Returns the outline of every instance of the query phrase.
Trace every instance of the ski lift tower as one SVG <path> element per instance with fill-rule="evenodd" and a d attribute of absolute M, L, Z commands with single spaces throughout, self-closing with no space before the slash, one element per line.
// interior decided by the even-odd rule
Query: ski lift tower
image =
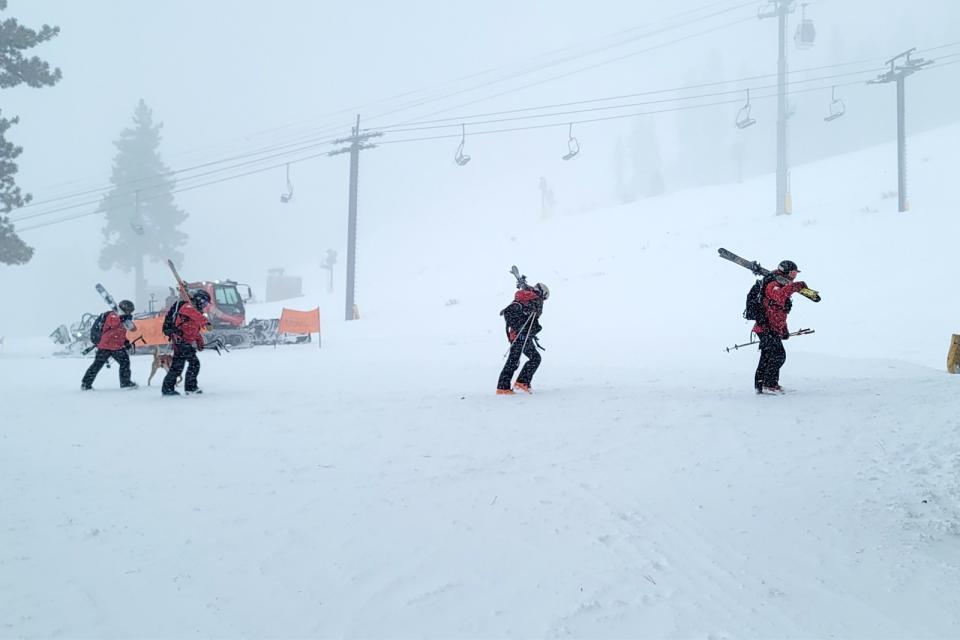
<path fill-rule="evenodd" d="M 371 138 L 382 136 L 382 132 L 371 132 L 361 133 L 360 124 L 360 116 L 357 115 L 356 124 L 350 137 L 334 140 L 332 144 L 348 144 L 349 146 L 326 153 L 329 157 L 345 153 L 350 153 L 350 169 L 349 188 L 347 256 L 345 310 L 345 319 L 348 321 L 356 319 L 355 304 L 356 241 L 357 237 L 357 216 L 359 151 L 373 148 L 377 145 L 366 143 Z"/>
<path fill-rule="evenodd" d="M 898 212 L 906 212 L 909 208 L 907 197 L 905 139 L 905 79 L 922 68 L 934 63 L 934 61 L 921 58 L 911 59 L 911 54 L 917 49 L 915 47 L 894 57 L 885 63 L 890 66 L 889 71 L 866 83 L 871 84 L 879 84 L 893 82 L 897 82 L 897 121 L 898 129 L 897 133 L 898 149 Z"/>
<path fill-rule="evenodd" d="M 795 10 L 795 0 L 768 0 L 769 4 L 767 11 L 759 10 L 757 16 L 761 19 L 778 17 L 778 89 L 777 152 L 776 201 L 776 215 L 792 214 L 792 205 L 788 181 L 789 181 L 787 161 L 787 98 L 786 94 L 787 70 L 786 44 L 787 32 L 787 16 Z"/>

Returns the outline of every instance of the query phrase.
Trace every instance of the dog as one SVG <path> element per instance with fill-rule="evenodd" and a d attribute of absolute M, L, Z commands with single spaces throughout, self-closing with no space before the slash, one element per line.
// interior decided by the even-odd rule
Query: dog
<path fill-rule="evenodd" d="M 149 386 L 154 376 L 159 369 L 163 369 L 168 372 L 171 367 L 173 358 L 172 354 L 160 354 L 159 347 L 155 346 L 153 360 L 151 366 L 151 371 L 148 380 L 148 386 Z M 179 375 L 175 384 L 179 385 L 183 377 Z"/>

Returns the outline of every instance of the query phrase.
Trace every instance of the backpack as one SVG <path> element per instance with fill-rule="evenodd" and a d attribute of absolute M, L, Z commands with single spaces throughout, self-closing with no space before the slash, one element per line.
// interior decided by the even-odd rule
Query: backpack
<path fill-rule="evenodd" d="M 90 333 L 90 339 L 93 345 L 98 345 L 102 337 L 103 329 L 106 319 L 111 312 L 107 311 L 99 315 L 91 326 Z"/>
<path fill-rule="evenodd" d="M 745 308 L 743 314 L 744 319 L 755 321 L 762 324 L 766 322 L 766 314 L 763 305 L 763 293 L 767 280 L 765 278 L 756 281 L 747 294 Z"/>
<path fill-rule="evenodd" d="M 176 317 L 184 302 L 182 301 L 178 301 L 168 309 L 163 322 L 162 329 L 162 333 L 169 338 L 171 338 L 180 332 L 176 324 Z"/>

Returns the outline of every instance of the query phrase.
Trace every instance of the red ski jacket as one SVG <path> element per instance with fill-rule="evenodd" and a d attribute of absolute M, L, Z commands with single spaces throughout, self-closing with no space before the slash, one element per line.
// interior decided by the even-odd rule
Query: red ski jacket
<path fill-rule="evenodd" d="M 116 351 L 124 348 L 124 344 L 127 339 L 127 330 L 117 313 L 110 311 L 105 319 L 102 329 L 101 337 L 97 345 L 97 349 Z"/>
<path fill-rule="evenodd" d="M 791 282 L 783 286 L 775 279 L 770 281 L 764 289 L 763 304 L 767 321 L 765 325 L 759 323 L 755 324 L 753 331 L 758 334 L 763 333 L 768 330 L 773 332 L 782 338 L 788 335 L 786 303 L 792 294 L 806 288 L 805 282 L 801 281 Z"/>
<path fill-rule="evenodd" d="M 191 303 L 186 303 L 181 306 L 175 320 L 175 325 L 180 332 L 182 342 L 195 345 L 202 350 L 204 342 L 201 332 L 202 328 L 208 323 L 206 319 Z"/>

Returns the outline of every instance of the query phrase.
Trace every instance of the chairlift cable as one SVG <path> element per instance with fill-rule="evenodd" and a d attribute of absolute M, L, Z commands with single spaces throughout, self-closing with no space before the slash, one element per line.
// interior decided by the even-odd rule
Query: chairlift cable
<path fill-rule="evenodd" d="M 623 114 L 579 121 L 575 124 L 582 124 L 628 118 L 652 114 L 729 104 L 738 104 L 739 100 L 723 101 L 630 114 Z M 176 189 L 172 193 L 177 193 L 204 187 L 274 169 L 287 164 L 285 163 L 263 167 L 246 172 Z M 86 216 L 105 213 L 116 208 L 106 207 L 82 214 L 22 228 L 18 231 L 31 230 Z M 511 132 L 568 125 L 570 123 L 564 122 L 496 130 L 476 131 L 475 135 Z M 10 221 L 17 223 L 26 219 L 73 209 L 99 203 L 99 200 L 89 202 L 79 203 Z M 285 154 L 276 155 L 255 160 L 194 176 L 188 176 L 183 180 L 192 180 L 230 169 L 265 161 Z M 445 139 L 456 136 L 441 135 L 425 137 L 381 141 L 379 145 Z M 828 87 L 817 87 L 795 91 L 788 91 L 788 94 L 803 93 L 822 90 Z M 301 162 L 327 154 L 320 153 L 288 161 L 292 163 Z M 960 63 L 960 59 L 948 62 L 941 63 L 930 69 L 943 68 Z M 862 84 L 858 81 L 834 85 L 837 86 L 850 86 Z M 960 52 L 939 57 L 942 59 L 960 56 Z M 327 143 L 321 143 L 296 150 L 301 151 Z M 757 99 L 770 98 L 772 96 L 758 96 Z M 844 65 L 827 65 L 831 67 Z M 155 185 L 156 188 L 163 185 Z"/>
<path fill-rule="evenodd" d="M 573 122 L 572 124 L 584 124 L 638 117 L 658 113 L 673 112 L 720 105 L 739 104 L 740 100 L 730 100 L 631 114 L 623 114 Z M 275 169 L 284 165 L 287 162 L 255 169 L 239 174 L 224 177 L 203 183 L 175 189 L 173 194 L 201 188 Z M 77 219 L 105 213 L 120 208 L 98 209 L 18 229 L 18 233 L 32 230 L 67 222 Z M 561 122 L 473 132 L 473 135 L 495 134 L 564 126 L 569 126 L 569 122 Z M 381 141 L 377 145 L 397 144 L 454 138 L 458 135 L 440 135 L 424 137 Z M 293 164 L 327 156 L 327 152 L 310 155 L 287 161 Z M 960 64 L 960 60 L 955 60 L 929 68 L 932 70 Z M 814 87 L 787 93 L 805 93 L 822 90 L 827 87 Z M 861 85 L 860 80 L 834 85 L 839 87 Z M 772 94 L 753 98 L 757 99 L 774 98 L 777 94 Z"/>
<path fill-rule="evenodd" d="M 182 177 L 180 181 L 188 181 L 217 174 L 226 171 L 243 167 L 278 158 L 282 158 L 292 153 L 296 153 L 327 146 L 331 141 L 324 141 L 318 143 L 307 145 L 284 152 L 236 163 L 232 165 L 218 168 L 194 175 Z M 11 222 L 18 223 L 26 220 L 44 216 L 83 206 L 101 203 L 102 198 L 95 199 L 54 208 L 14 218 L 10 217 Z M 164 180 L 142 186 L 139 190 L 155 190 L 164 188 L 172 184 L 176 184 L 177 180 Z M 164 174 L 156 177 L 166 177 L 171 174 Z"/>
<path fill-rule="evenodd" d="M 405 105 L 383 113 L 371 116 L 368 120 L 374 119 L 433 102 L 508 80 L 594 54 L 672 29 L 679 28 L 751 5 L 756 3 L 752 2 L 739 2 L 735 5 L 716 12 L 694 18 L 686 22 L 666 27 L 633 37 L 629 40 L 598 48 L 565 59 L 552 61 L 546 64 L 477 86 L 426 100 L 416 104 Z M 318 136 L 331 134 L 342 126 L 331 124 L 322 126 L 321 130 L 299 135 L 288 142 L 269 146 L 254 151 L 201 163 L 172 171 L 162 175 L 173 175 L 245 157 L 248 154 L 264 153 L 289 146 L 295 146 L 303 142 L 313 140 Z M 33 207 L 109 190 L 125 185 L 115 185 L 111 185 L 35 201 L 20 208 Z M 427 89 L 406 92 L 359 106 L 332 112 L 328 115 L 332 116 L 352 112 L 357 109 L 427 91 Z M 733 0 L 723 0 L 719 2 L 713 2 L 699 8 L 679 13 L 676 17 L 692 14 L 721 5 L 729 4 Z M 475 73 L 447 83 L 448 84 L 485 75 L 507 67 L 500 67 Z M 624 30 L 600 39 L 607 39 L 651 26 L 643 25 Z M 289 123 L 272 128 L 260 130 L 247 136 L 254 136 L 291 126 Z M 567 47 L 551 51 L 538 57 L 564 52 L 584 45 L 572 45 Z M 665 17 L 664 22 L 672 19 Z"/>
<path fill-rule="evenodd" d="M 437 110 L 424 115 L 423 117 L 428 117 L 440 114 L 521 91 L 550 82 L 568 77 L 614 63 L 661 48 L 736 25 L 755 20 L 754 16 L 733 21 L 649 47 L 602 61 L 567 72 L 542 79 L 486 96 L 478 98 L 456 105 Z M 416 122 L 416 120 L 407 120 L 394 126 L 403 126 Z"/>
<path fill-rule="evenodd" d="M 564 111 L 501 118 L 472 122 L 473 125 L 482 125 L 549 117 L 556 117 L 650 105 L 685 101 L 736 94 L 741 94 L 745 89 L 739 88 L 730 90 L 710 93 L 630 103 Z M 882 66 L 877 68 L 867 69 L 806 79 L 793 82 L 792 85 L 833 79 L 837 78 L 876 73 L 883 70 Z M 383 133 L 400 133 L 438 129 L 446 129 L 456 126 L 451 124 L 440 124 L 418 127 L 411 127 L 391 129 L 382 129 Z M 776 83 L 748 88 L 752 90 L 760 90 L 777 88 Z M 541 109 L 549 107 L 538 107 Z"/>
<path fill-rule="evenodd" d="M 741 93 L 742 89 L 712 93 L 673 99 L 652 101 L 561 112 L 500 119 L 471 123 L 475 125 L 493 124 L 546 117 L 554 117 L 649 105 L 676 102 L 683 100 L 701 99 Z M 321 146 L 325 146 L 327 142 L 304 146 L 290 151 L 253 159 L 201 173 L 181 178 L 182 181 L 192 181 L 226 171 L 256 164 L 278 158 L 283 158 L 290 154 L 309 150 Z M 635 117 L 640 115 L 662 113 L 726 104 L 738 104 L 739 100 L 722 101 L 669 108 L 634 114 L 622 114 L 610 117 L 582 120 L 576 123 L 588 123 L 622 118 Z M 28 220 L 91 205 L 102 204 L 101 198 L 75 203 L 22 216 L 10 220 L 16 224 Z M 807 79 L 802 82 L 829 80 L 839 77 L 875 72 L 874 69 Z M 556 124 L 549 124 L 492 131 L 475 131 L 474 134 L 481 134 L 560 126 Z M 418 140 L 431 140 L 455 137 L 442 135 L 424 138 L 382 141 L 377 144 L 395 144 L 399 142 Z M 405 130 L 394 130 L 393 133 L 449 128 L 449 126 L 426 127 L 412 128 Z M 151 185 L 147 185 L 142 189 L 158 189 L 168 186 L 172 181 L 166 180 Z M 791 94 L 820 90 L 828 87 L 816 87 L 809 89 L 805 89 L 787 92 Z M 856 81 L 835 86 L 859 85 L 862 81 Z M 775 84 L 753 88 L 765 89 L 774 88 Z M 99 209 L 103 211 L 112 210 L 110 206 Z M 221 180 L 214 180 L 208 184 L 216 184 Z M 766 98 L 771 96 L 762 96 L 758 98 Z M 460 137 L 464 138 L 463 130 Z M 177 188 L 174 192 L 181 191 Z"/>
<path fill-rule="evenodd" d="M 174 189 L 171 194 L 181 193 L 265 172 L 274 170 L 281 167 L 288 163 L 293 164 L 307 161 L 327 156 L 327 152 L 321 152 L 281 163 L 255 169 L 238 174 L 228 176 L 198 184 Z M 81 218 L 106 213 L 112 211 L 122 210 L 123 207 L 117 206 L 116 207 L 98 208 L 94 210 L 75 215 L 40 223 L 17 229 L 19 233 Z M 81 205 L 77 205 L 69 208 L 76 208 Z"/>
<path fill-rule="evenodd" d="M 573 124 L 578 125 L 634 118 L 649 115 L 684 111 L 708 107 L 727 105 L 742 104 L 742 99 L 724 100 L 707 103 L 668 108 L 625 114 L 612 115 L 574 121 Z M 557 121 L 559 122 L 486 130 L 475 131 L 471 134 L 475 136 L 482 135 L 504 133 L 568 126 L 570 121 Z M 440 134 L 440 135 L 394 140 L 385 140 L 378 142 L 378 146 L 415 142 L 456 138 L 459 134 Z M 796 90 L 786 92 L 790 95 L 822 91 L 831 87 L 861 86 L 864 81 L 858 80 L 834 85 L 827 85 Z M 777 98 L 776 92 L 760 96 L 751 95 L 751 101 Z M 956 61 L 948 64 L 955 64 L 960 62 Z"/>
<path fill-rule="evenodd" d="M 674 87 L 592 99 L 491 112 L 478 114 L 412 122 L 405 124 L 429 124 L 447 122 L 459 122 L 465 119 L 511 114 L 544 109 L 578 105 L 665 93 L 680 92 L 695 89 L 732 84 L 754 80 L 776 77 L 777 73 L 771 73 L 724 80 Z M 872 60 L 863 59 L 856 61 L 792 70 L 788 74 L 796 74 L 875 62 Z M 407 125 L 399 124 L 376 127 L 377 131 L 388 132 L 397 127 Z M 870 71 L 882 70 L 887 67 L 873 67 Z M 805 80 L 793 81 L 800 82 Z"/>

